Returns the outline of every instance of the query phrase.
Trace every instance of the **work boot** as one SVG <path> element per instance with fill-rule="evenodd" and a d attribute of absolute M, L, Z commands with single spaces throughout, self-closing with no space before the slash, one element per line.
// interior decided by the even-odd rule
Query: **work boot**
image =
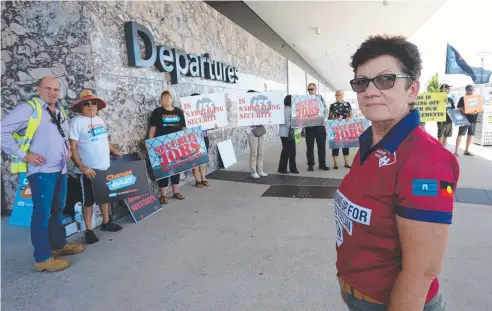
<path fill-rule="evenodd" d="M 80 253 L 84 250 L 84 246 L 81 244 L 76 244 L 68 243 L 61 249 L 52 251 L 53 255 L 55 258 L 57 257 L 69 255 L 72 255 Z"/>
<path fill-rule="evenodd" d="M 60 259 L 56 259 L 52 257 L 43 262 L 37 263 L 34 264 L 34 267 L 35 271 L 41 272 L 43 271 L 54 272 L 63 270 L 69 267 L 70 265 L 68 261 Z"/>

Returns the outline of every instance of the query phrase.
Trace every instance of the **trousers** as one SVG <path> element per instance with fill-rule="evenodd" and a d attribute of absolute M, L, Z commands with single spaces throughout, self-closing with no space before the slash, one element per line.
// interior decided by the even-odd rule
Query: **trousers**
<path fill-rule="evenodd" d="M 259 173 L 263 172 L 264 149 L 264 145 L 265 135 L 259 137 L 255 137 L 253 133 L 248 133 L 248 140 L 250 147 L 250 173 Z"/>
<path fill-rule="evenodd" d="M 307 149 L 306 154 L 309 168 L 315 165 L 314 152 L 314 146 L 315 140 L 317 146 L 319 167 L 322 167 L 326 166 L 326 137 L 327 135 L 325 126 L 319 125 L 321 126 L 305 127 L 305 134 Z"/>
<path fill-rule="evenodd" d="M 289 163 L 289 168 L 291 172 L 297 171 L 296 162 L 296 147 L 295 140 L 291 139 L 287 137 L 281 137 L 282 146 L 282 150 L 280 156 L 279 166 L 278 167 L 278 171 L 285 171 L 287 170 L 287 166 Z"/>

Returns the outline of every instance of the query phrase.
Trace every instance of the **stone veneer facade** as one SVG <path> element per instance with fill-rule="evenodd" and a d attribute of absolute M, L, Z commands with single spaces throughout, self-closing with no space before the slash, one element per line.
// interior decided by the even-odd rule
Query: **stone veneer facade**
<path fill-rule="evenodd" d="M 94 88 L 109 106 L 98 114 L 105 120 L 114 144 L 125 153 L 137 152 L 142 156 L 145 152 L 143 146 L 151 111 L 159 106 L 159 96 L 164 89 L 169 89 L 174 94 L 179 107 L 179 97 L 194 93 L 214 93 L 237 89 L 250 89 L 249 85 L 223 83 L 196 78 L 183 77 L 178 85 L 170 85 L 170 73 L 161 73 L 153 67 L 148 69 L 128 67 L 124 26 L 125 21 L 134 21 L 150 29 L 157 44 L 164 44 L 197 54 L 209 53 L 212 59 L 233 65 L 242 73 L 281 85 L 285 92 L 287 83 L 287 60 L 281 56 L 228 19 L 201 1 L 186 2 L 102 1 L 74 2 L 1 2 L 2 16 L 1 84 L 2 115 L 6 115 L 19 103 L 28 99 L 36 93 L 35 81 L 46 75 L 56 75 L 62 82 L 62 104 L 67 108 L 74 102 L 83 88 Z M 225 127 L 210 132 L 210 155 L 209 172 L 218 168 L 217 142 L 232 138 L 237 157 L 249 153 L 245 129 L 236 127 Z M 6 212 L 12 208 L 18 177 L 9 173 L 10 159 L 2 151 L 2 211 Z M 268 127 L 267 140 L 272 141 L 277 136 L 277 126 Z M 272 90 L 266 82 L 258 91 Z M 234 111 L 234 102 L 228 101 L 228 111 Z M 186 172 L 186 180 L 192 179 L 191 172 Z M 151 183 L 153 191 L 157 191 L 155 183 Z"/>

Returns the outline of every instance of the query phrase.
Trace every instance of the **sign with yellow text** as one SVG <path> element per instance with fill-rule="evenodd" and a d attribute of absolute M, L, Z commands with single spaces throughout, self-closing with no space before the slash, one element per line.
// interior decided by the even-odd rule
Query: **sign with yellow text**
<path fill-rule="evenodd" d="M 415 103 L 415 108 L 419 110 L 421 122 L 441 122 L 446 121 L 446 112 L 447 94 L 443 92 L 437 93 L 422 93 L 417 96 Z"/>

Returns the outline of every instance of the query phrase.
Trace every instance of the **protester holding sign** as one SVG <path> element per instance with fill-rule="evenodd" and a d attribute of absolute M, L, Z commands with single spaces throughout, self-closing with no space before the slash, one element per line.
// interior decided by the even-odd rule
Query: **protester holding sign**
<path fill-rule="evenodd" d="M 83 90 L 78 101 L 72 105 L 71 110 L 78 115 L 71 119 L 70 134 L 70 140 L 72 151 L 72 159 L 76 166 L 75 173 L 80 175 L 80 181 L 82 189 L 83 199 L 83 216 L 86 228 L 84 234 L 86 243 L 91 244 L 99 241 L 93 230 L 92 218 L 95 201 L 92 183 L 92 179 L 96 176 L 95 170 L 107 170 L 110 166 L 110 153 L 120 157 L 123 155 L 110 144 L 106 127 L 103 120 L 96 113 L 107 106 L 103 100 L 93 94 L 92 90 Z M 101 231 L 115 232 L 120 231 L 123 227 L 111 222 L 109 215 L 109 203 L 103 203 L 98 205 L 103 218 L 103 222 L 101 226 Z"/>
<path fill-rule="evenodd" d="M 287 165 L 289 163 L 290 173 L 299 174 L 296 164 L 296 156 L 295 129 L 293 128 L 291 123 L 292 119 L 292 111 L 291 107 L 292 103 L 291 95 L 287 95 L 284 100 L 284 104 L 285 124 L 281 124 L 279 127 L 279 135 L 281 139 L 282 145 L 282 149 L 278 169 L 278 173 L 285 174 L 289 173 L 287 170 Z"/>
<path fill-rule="evenodd" d="M 459 127 L 458 135 L 456 140 L 455 151 L 454 155 L 458 158 L 458 152 L 462 137 L 467 134 L 466 146 L 465 148 L 464 155 L 469 156 L 473 156 L 473 154 L 469 151 L 469 147 L 472 141 L 472 137 L 475 135 L 475 131 L 478 117 L 478 112 L 470 113 L 472 114 L 467 114 L 465 110 L 465 101 L 464 97 L 461 97 L 458 102 L 457 108 L 458 108 L 464 113 L 470 124 L 471 125 Z M 473 95 L 474 91 L 474 85 L 467 85 L 465 89 L 467 96 Z"/>
<path fill-rule="evenodd" d="M 446 121 L 442 122 L 437 122 L 438 130 L 438 135 L 437 133 L 438 140 L 444 145 L 442 146 L 446 146 L 447 142 L 447 138 L 452 136 L 453 130 L 453 124 L 451 119 L 447 113 L 446 114 Z M 455 105 L 453 100 L 449 95 L 451 86 L 447 84 L 443 84 L 440 88 L 441 92 L 445 92 L 447 95 L 446 111 L 450 110 L 455 109 Z"/>
<path fill-rule="evenodd" d="M 63 108 L 58 101 L 60 94 L 60 81 L 54 77 L 44 77 L 37 83 L 37 91 L 39 95 L 24 103 L 15 107 L 1 122 L 2 150 L 12 157 L 11 168 L 11 173 L 26 173 L 31 189 L 32 199 L 34 206 L 31 224 L 31 241 L 34 248 L 35 270 L 53 272 L 68 268 L 70 264 L 67 260 L 56 258 L 61 256 L 77 254 L 84 250 L 84 245 L 67 243 L 62 222 L 62 211 L 65 207 L 67 191 L 67 162 L 71 156 L 70 146 L 67 139 L 69 128 L 68 118 Z"/>
<path fill-rule="evenodd" d="M 200 188 L 206 187 L 210 187 L 210 185 L 206 179 L 206 164 L 204 164 L 194 168 L 192 169 L 195 180 L 195 187 Z M 202 130 L 202 132 L 207 152 L 208 152 L 209 148 L 209 142 L 208 131 L 206 130 Z M 194 93 L 190 95 L 193 96 L 198 96 L 201 94 L 195 93 Z M 200 179 L 201 176 L 201 181 Z"/>
<path fill-rule="evenodd" d="M 459 176 L 459 165 L 455 157 L 421 127 L 419 111 L 413 107 L 419 92 L 422 63 L 417 46 L 400 36 L 393 37 L 378 35 L 368 39 L 360 46 L 352 57 L 354 79 L 349 82 L 357 95 L 361 111 L 372 124 L 360 137 L 360 148 L 355 156 L 350 173 L 344 177 L 334 197 L 336 233 L 337 267 L 341 295 L 349 310 L 369 311 L 376 310 L 420 311 L 445 310 L 445 303 L 440 292 L 438 276 L 442 268 L 453 211 L 453 200 Z"/>
<path fill-rule="evenodd" d="M 262 125 L 255 125 L 251 126 L 247 126 L 246 131 L 248 136 L 248 140 L 250 148 L 250 167 L 251 177 L 257 179 L 261 177 L 265 177 L 269 175 L 263 171 L 264 151 L 266 128 Z M 249 90 L 248 93 L 256 93 L 256 90 Z"/>
<path fill-rule="evenodd" d="M 178 108 L 173 106 L 173 98 L 170 92 L 166 90 L 161 95 L 160 99 L 162 107 L 157 108 L 152 112 L 150 120 L 150 125 L 148 137 L 151 138 L 162 136 L 181 131 L 186 128 L 185 118 L 183 112 Z M 158 180 L 158 184 L 160 188 L 161 195 L 160 200 L 161 204 L 168 204 L 167 195 L 167 188 L 169 184 L 169 179 L 171 179 L 172 189 L 174 198 L 180 200 L 186 199 L 185 197 L 179 193 L 179 185 L 180 175 L 176 173 L 175 175 Z"/>
<path fill-rule="evenodd" d="M 336 98 L 336 102 L 330 105 L 329 112 L 329 119 L 334 120 L 342 120 L 346 119 L 348 121 L 352 116 L 352 108 L 350 103 L 344 101 L 344 92 L 341 90 L 337 90 L 335 94 Z M 338 164 L 339 148 L 335 148 L 331 150 L 334 163 L 334 169 L 338 169 Z M 344 166 L 347 168 L 351 168 L 348 158 L 349 154 L 349 148 L 342 148 L 344 159 Z"/>

